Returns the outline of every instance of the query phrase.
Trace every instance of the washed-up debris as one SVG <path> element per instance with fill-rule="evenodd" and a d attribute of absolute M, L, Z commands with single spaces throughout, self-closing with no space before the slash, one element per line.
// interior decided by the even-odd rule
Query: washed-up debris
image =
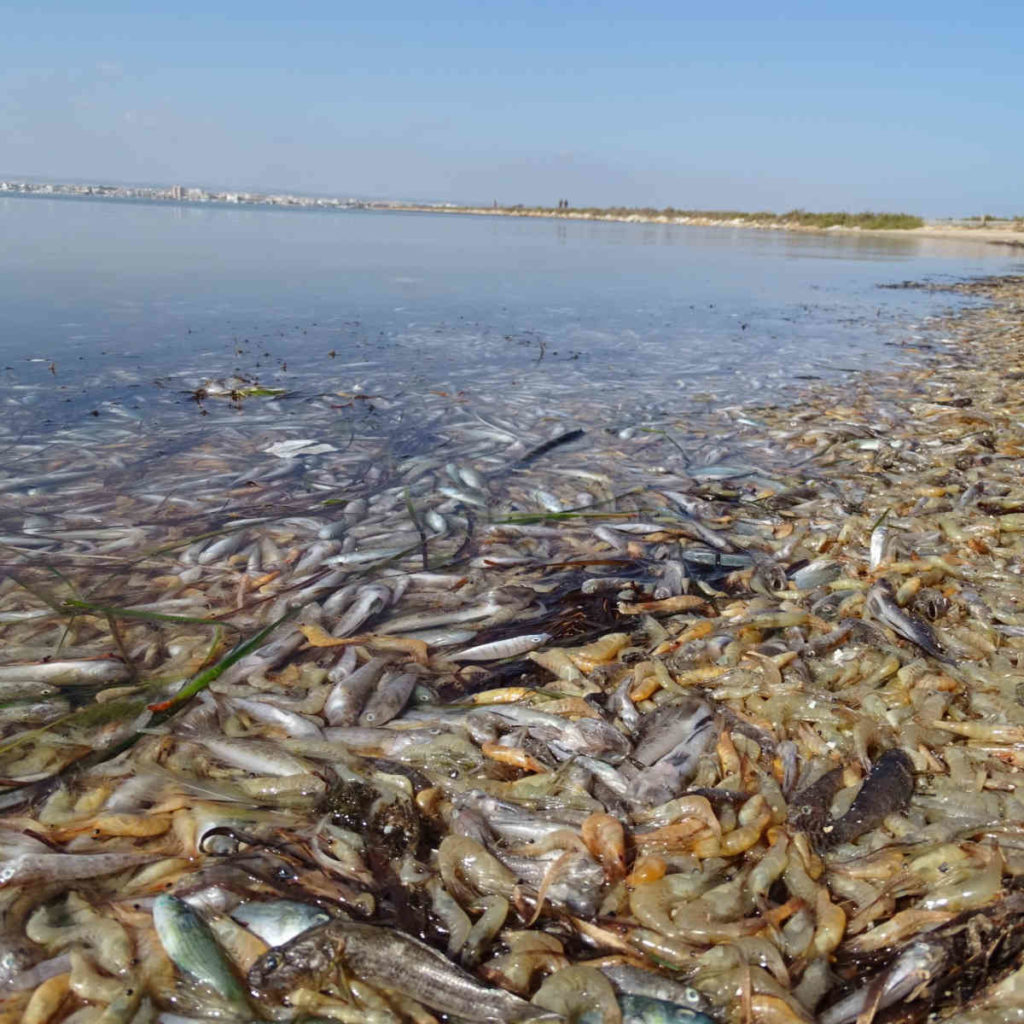
<path fill-rule="evenodd" d="M 945 339 L 926 360 L 809 392 L 787 407 L 706 409 L 678 421 L 660 410 L 623 427 L 621 415 L 567 400 L 558 418 L 522 394 L 492 394 L 480 413 L 434 394 L 432 446 L 410 452 L 404 426 L 337 430 L 328 403 L 246 431 L 234 417 L 162 456 L 138 430 L 86 446 L 74 432 L 46 443 L 11 438 L 3 477 L 0 704 L 0 1009 L 30 1022 L 329 1020 L 346 1022 L 525 1021 L 849 1022 L 946 1018 L 997 1022 L 1024 1011 L 1021 931 L 1024 734 L 1024 397 L 1020 395 L 1023 280 L 971 284 L 994 301 L 944 322 Z"/>

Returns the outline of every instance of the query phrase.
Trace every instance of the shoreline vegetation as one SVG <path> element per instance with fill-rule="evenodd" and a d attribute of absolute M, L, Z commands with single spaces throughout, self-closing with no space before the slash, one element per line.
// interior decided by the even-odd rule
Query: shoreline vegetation
<path fill-rule="evenodd" d="M 946 220 L 928 220 L 912 214 L 868 211 L 853 213 L 840 211 L 819 213 L 798 209 L 779 214 L 769 211 L 747 212 L 740 211 L 692 210 L 617 207 L 601 208 L 562 208 L 515 206 L 459 206 L 451 204 L 389 204 L 389 209 L 419 212 L 541 218 L 724 228 L 808 232 L 895 234 L 912 237 L 977 241 L 985 243 L 1024 247 L 1024 217 L 998 218 L 988 215 Z"/>
<path fill-rule="evenodd" d="M 601 220 L 710 226 L 767 227 L 782 229 L 819 229 L 848 228 L 866 230 L 910 230 L 926 227 L 925 219 L 912 214 L 867 211 L 858 213 L 842 212 L 827 212 L 817 213 L 801 209 L 795 209 L 781 214 L 770 211 L 702 210 L 689 210 L 672 208 L 658 209 L 647 207 L 620 207 L 554 208 L 517 206 L 491 207 L 445 207 L 445 212 L 486 213 L 514 216 L 550 217 L 566 219 Z"/>
<path fill-rule="evenodd" d="M 41 183 L 0 180 L 0 196 L 74 197 L 172 202 L 189 205 L 202 204 L 261 206 L 285 208 L 435 213 L 518 217 L 808 232 L 823 231 L 842 233 L 898 233 L 903 236 L 965 240 L 1024 247 L 1024 215 L 1004 219 L 986 214 L 958 219 L 930 220 L 906 212 L 848 211 L 814 212 L 799 208 L 782 213 L 767 211 L 711 210 L 641 207 L 570 207 L 564 199 L 555 207 L 493 204 L 489 206 L 412 202 L 224 190 L 216 191 L 180 186 L 122 186 L 80 183 Z"/>

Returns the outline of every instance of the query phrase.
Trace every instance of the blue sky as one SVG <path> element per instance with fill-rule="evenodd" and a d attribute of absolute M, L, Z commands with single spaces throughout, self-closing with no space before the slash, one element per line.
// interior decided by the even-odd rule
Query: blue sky
<path fill-rule="evenodd" d="M 1024 213 L 1024 4 L 1006 2 L 776 3 L 593 2 L 273 3 L 121 3 L 0 4 L 0 176 L 204 185 L 467 202 L 611 204 L 744 209 L 902 209 L 930 216 Z"/>

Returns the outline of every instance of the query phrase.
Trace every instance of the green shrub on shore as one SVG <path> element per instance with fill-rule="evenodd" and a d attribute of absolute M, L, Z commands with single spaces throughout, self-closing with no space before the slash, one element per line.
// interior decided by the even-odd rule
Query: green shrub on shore
<path fill-rule="evenodd" d="M 648 220 L 695 220 L 735 222 L 746 224 L 794 226 L 821 228 L 838 227 L 872 229 L 911 229 L 924 227 L 924 219 L 907 213 L 863 212 L 831 212 L 817 213 L 796 209 L 780 214 L 771 211 L 695 210 L 671 208 L 658 209 L 647 207 L 570 207 L 566 208 L 528 207 L 518 205 L 496 208 L 500 211 L 541 215 L 573 215 L 586 218 L 624 218 L 637 217 Z"/>
<path fill-rule="evenodd" d="M 779 220 L 785 223 L 795 223 L 800 225 L 826 228 L 834 226 L 857 227 L 868 229 L 910 229 L 924 227 L 923 218 L 903 213 L 878 213 L 867 211 L 860 213 L 834 212 L 824 213 L 813 213 L 799 209 L 790 211 L 782 215 Z"/>

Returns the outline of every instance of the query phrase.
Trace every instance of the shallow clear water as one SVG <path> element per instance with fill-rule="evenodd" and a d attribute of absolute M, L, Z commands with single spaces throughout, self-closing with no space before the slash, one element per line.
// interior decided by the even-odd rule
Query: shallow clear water
<path fill-rule="evenodd" d="M 297 211 L 90 200 L 7 197 L 0 199 L 0 306 L 4 314 L 0 361 L 9 428 L 36 433 L 119 415 L 162 425 L 195 421 L 201 410 L 189 393 L 206 381 L 235 374 L 290 393 L 275 404 L 283 418 L 298 412 L 303 395 L 357 392 L 395 397 L 439 390 L 472 398 L 476 388 L 518 389 L 558 416 L 562 399 L 607 404 L 612 412 L 638 402 L 682 409 L 695 400 L 729 403 L 772 399 L 811 380 L 910 357 L 899 348 L 927 333 L 926 318 L 964 301 L 948 295 L 876 287 L 905 279 L 942 281 L 1013 270 L 1013 252 L 999 247 L 903 238 L 405 213 Z"/>

